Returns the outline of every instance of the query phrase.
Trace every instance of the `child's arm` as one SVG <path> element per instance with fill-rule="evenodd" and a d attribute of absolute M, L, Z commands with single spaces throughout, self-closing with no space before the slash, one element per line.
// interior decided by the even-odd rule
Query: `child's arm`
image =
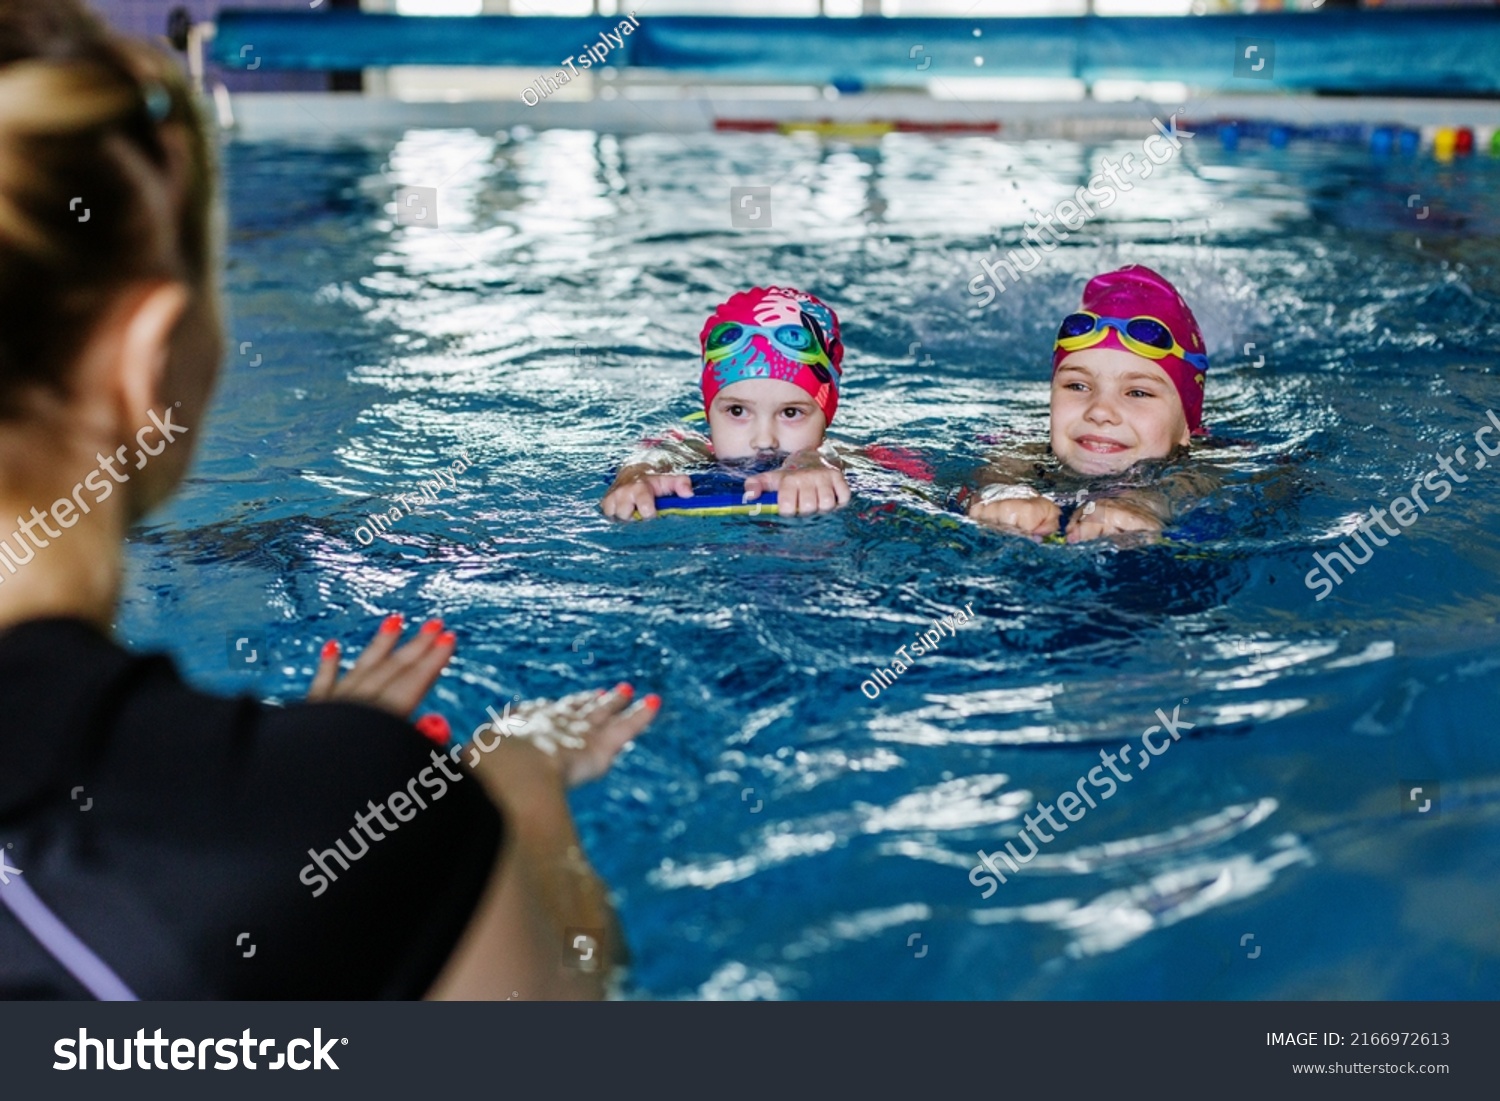
<path fill-rule="evenodd" d="M 1154 539 L 1192 505 L 1218 488 L 1222 480 L 1212 471 L 1200 468 L 1193 470 L 1179 470 L 1162 478 L 1151 486 L 1115 490 L 1091 499 L 1072 516 L 1066 536 L 1070 542 L 1141 532 Z"/>
<path fill-rule="evenodd" d="M 1169 520 L 1161 515 L 1149 491 L 1130 490 L 1109 496 L 1091 499 L 1076 510 L 1070 519 L 1066 533 L 1067 541 L 1071 543 L 1144 532 L 1148 541 L 1154 541 L 1159 536 Z"/>
<path fill-rule="evenodd" d="M 1037 478 L 1039 461 L 1048 453 L 1044 444 L 1025 445 L 1019 453 L 993 453 L 987 457 L 987 464 L 975 473 L 975 485 L 979 490 L 992 486 L 1028 486 Z"/>
<path fill-rule="evenodd" d="M 975 521 L 1011 534 L 1018 534 L 1040 540 L 1059 531 L 1061 515 L 1059 505 L 1028 486 L 992 483 L 973 496 L 968 507 L 968 516 Z"/>
<path fill-rule="evenodd" d="M 744 482 L 745 502 L 753 501 L 766 491 L 778 492 L 778 515 L 798 515 L 832 511 L 848 503 L 851 495 L 844 473 L 844 462 L 831 442 L 826 441 L 820 448 L 803 450 L 790 454 L 779 469 L 748 477 Z"/>
<path fill-rule="evenodd" d="M 609 518 L 626 521 L 633 519 L 638 512 L 641 519 L 650 519 L 656 516 L 655 498 L 674 495 L 685 498 L 693 496 L 691 479 L 682 469 L 712 457 L 705 442 L 683 434 L 680 438 L 670 438 L 640 452 L 619 470 L 614 482 L 601 502 L 601 509 Z"/>
<path fill-rule="evenodd" d="M 1036 456 L 1003 454 L 992 456 L 987 466 L 980 469 L 975 478 L 977 489 L 968 506 L 967 515 L 975 521 L 1011 534 L 1017 534 L 1040 540 L 1059 531 L 1061 514 L 1057 504 L 1034 489 L 1029 483 L 1036 475 Z M 1035 449 L 1039 455 L 1045 450 L 1039 446 Z"/>

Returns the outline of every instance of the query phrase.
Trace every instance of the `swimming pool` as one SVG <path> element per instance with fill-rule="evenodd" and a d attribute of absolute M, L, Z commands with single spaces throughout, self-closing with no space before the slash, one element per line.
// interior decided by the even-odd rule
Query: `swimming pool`
<path fill-rule="evenodd" d="M 397 138 L 228 146 L 232 346 L 206 443 L 184 494 L 133 538 L 120 634 L 134 646 L 168 648 L 200 684 L 288 699 L 306 689 L 322 639 L 367 637 L 385 612 L 442 616 L 460 632 L 460 651 L 433 704 L 465 731 L 494 703 L 628 680 L 665 696 L 662 718 L 607 778 L 574 798 L 588 852 L 612 885 L 634 958 L 627 996 L 686 998 L 1479 998 L 1500 994 L 1500 746 L 1494 736 L 1500 605 L 1500 470 L 1476 470 L 1321 601 L 1303 578 L 1367 509 L 1403 492 L 1500 410 L 1500 171 L 1494 161 L 1377 160 L 1357 147 L 1193 143 L 981 309 L 968 283 L 1096 168 L 1139 144 L 888 136 L 863 144 L 774 135 L 412 130 Z M 1091 273 L 1137 260 L 1168 274 L 1191 301 L 1215 354 L 1206 413 L 1228 481 L 1188 540 L 1142 550 L 1039 546 L 978 531 L 941 507 L 996 436 L 1044 433 L 1050 336 Z M 937 481 L 875 488 L 839 514 L 793 521 L 759 517 L 610 526 L 595 509 L 611 469 L 636 441 L 694 409 L 697 328 L 728 292 L 758 282 L 806 286 L 840 310 L 849 354 L 836 436 L 920 449 Z M 1159 708 L 1193 727 L 985 899 L 970 870 L 1016 835 L 1029 809 L 1075 787 L 1104 751 L 1138 741 Z M 859 686 L 932 621 L 972 604 L 974 617 L 872 701 Z M 474 466 L 367 547 L 355 530 L 464 453 Z M 396 224 L 398 185 L 438 188 L 437 226 Z M 730 187 L 770 185 L 768 216 L 731 226 Z"/>

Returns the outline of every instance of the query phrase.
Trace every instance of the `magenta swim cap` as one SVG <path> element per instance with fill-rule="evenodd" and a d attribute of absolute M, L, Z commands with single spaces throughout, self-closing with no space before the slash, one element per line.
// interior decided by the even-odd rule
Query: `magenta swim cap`
<path fill-rule="evenodd" d="M 1202 356 L 1202 366 L 1191 364 L 1179 355 L 1170 353 L 1159 358 L 1141 356 L 1163 369 L 1176 389 L 1181 401 L 1188 427 L 1193 435 L 1207 434 L 1202 425 L 1206 355 L 1202 333 L 1187 303 L 1173 285 L 1157 272 L 1140 265 L 1132 265 L 1093 277 L 1085 287 L 1080 309 L 1098 316 L 1126 320 L 1142 317 L 1154 318 L 1164 324 L 1180 347 L 1196 357 Z M 1128 347 L 1117 329 L 1106 326 L 1105 336 L 1093 347 L 1114 347 L 1140 356 L 1138 351 Z M 1060 347 L 1054 349 L 1053 373 L 1070 351 Z"/>
<path fill-rule="evenodd" d="M 739 292 L 718 307 L 706 321 L 699 337 L 704 364 L 700 380 L 706 413 L 721 388 L 746 379 L 773 378 L 790 382 L 809 393 L 831 425 L 837 406 L 843 351 L 838 318 L 830 308 L 808 292 L 775 286 Z"/>

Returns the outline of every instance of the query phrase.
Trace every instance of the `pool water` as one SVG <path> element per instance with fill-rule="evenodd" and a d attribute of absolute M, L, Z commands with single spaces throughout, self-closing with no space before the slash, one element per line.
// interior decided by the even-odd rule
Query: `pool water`
<path fill-rule="evenodd" d="M 1500 170 L 1493 161 L 1378 160 L 1358 147 L 1194 144 L 1078 231 L 984 309 L 967 290 L 980 262 L 1019 244 L 1022 226 L 1138 144 L 889 136 L 865 145 L 803 137 L 412 130 L 397 138 L 227 145 L 231 353 L 190 482 L 133 540 L 120 632 L 131 645 L 168 649 L 199 684 L 289 701 L 304 692 L 324 638 L 355 645 L 389 612 L 442 617 L 460 634 L 459 654 L 427 704 L 467 731 L 490 704 L 630 681 L 665 698 L 661 718 L 606 778 L 573 798 L 588 853 L 614 889 L 633 957 L 624 995 L 657 998 L 1492 998 L 1500 994 L 1500 619 L 1500 468 L 1470 475 L 1321 601 L 1303 578 L 1369 508 L 1402 493 L 1474 434 L 1500 405 Z M 1157 547 L 1042 546 L 981 531 L 942 507 L 993 442 L 1044 438 L 1051 334 L 1091 274 L 1134 261 L 1166 273 L 1192 303 L 1214 353 L 1206 410 L 1225 484 L 1180 539 Z M 848 353 L 836 437 L 918 451 L 934 478 L 876 478 L 845 511 L 814 518 L 679 518 L 625 527 L 604 521 L 596 502 L 630 447 L 695 410 L 697 331 L 716 302 L 757 282 L 807 287 L 840 311 Z M 1122 744 L 1138 744 L 1158 709 L 1192 727 L 986 898 L 969 871 Z M 873 700 L 860 686 L 922 630 L 970 605 L 974 613 Z M 367 547 L 356 530 L 463 455 L 472 465 L 453 488 L 431 493 Z M 437 187 L 437 225 L 397 224 L 396 187 Z M 730 187 L 770 185 L 765 220 L 732 226 Z"/>

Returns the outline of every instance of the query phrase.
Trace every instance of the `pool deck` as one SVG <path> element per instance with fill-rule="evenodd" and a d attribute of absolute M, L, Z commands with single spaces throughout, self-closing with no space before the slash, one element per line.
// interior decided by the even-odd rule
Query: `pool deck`
<path fill-rule="evenodd" d="M 1476 148 L 1487 149 L 1490 136 L 1500 125 L 1500 100 L 1274 95 L 1191 95 L 1175 102 L 1070 100 L 1027 101 L 940 99 L 902 89 L 825 98 L 811 89 L 789 89 L 778 95 L 762 89 L 733 89 L 717 95 L 686 87 L 632 88 L 611 98 L 544 100 L 533 107 L 515 99 L 414 100 L 356 93 L 264 93 L 215 96 L 219 121 L 239 137 L 251 139 L 391 133 L 415 127 L 497 130 L 525 126 L 535 129 L 578 129 L 621 134 L 654 132 L 685 133 L 746 129 L 813 128 L 835 135 L 876 136 L 888 129 L 992 133 L 1001 138 L 1109 139 L 1139 137 L 1152 120 L 1178 113 L 1180 126 L 1232 119 L 1286 124 L 1294 128 L 1395 125 L 1430 131 L 1440 126 L 1469 127 L 1476 131 Z"/>

